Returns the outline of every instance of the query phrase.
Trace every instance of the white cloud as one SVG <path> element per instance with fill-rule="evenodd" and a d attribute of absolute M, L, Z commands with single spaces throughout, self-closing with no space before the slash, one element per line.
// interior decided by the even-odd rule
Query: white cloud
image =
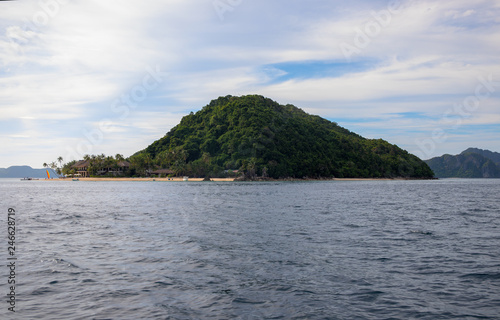
<path fill-rule="evenodd" d="M 364 101 L 374 100 L 399 96 L 461 94 L 465 92 L 473 92 L 478 82 L 477 77 L 481 75 L 485 77 L 492 72 L 500 75 L 500 66 L 491 65 L 487 68 L 482 67 L 478 68 L 460 64 L 424 59 L 418 61 L 395 61 L 389 65 L 366 71 L 335 78 L 309 79 L 303 80 L 291 80 L 286 82 L 268 86 L 262 92 L 270 96 L 301 101 L 335 101 L 339 103 L 345 102 Z M 490 69 L 488 73 L 483 69 Z"/>

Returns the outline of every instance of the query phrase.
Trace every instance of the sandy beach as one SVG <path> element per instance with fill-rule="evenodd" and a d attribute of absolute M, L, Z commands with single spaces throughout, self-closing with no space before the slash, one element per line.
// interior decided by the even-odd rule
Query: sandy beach
<path fill-rule="evenodd" d="M 155 181 L 178 182 L 183 182 L 183 177 L 165 178 L 81 178 L 80 176 L 79 181 Z M 234 178 L 212 178 L 211 180 L 215 182 L 229 182 L 234 181 Z M 45 180 L 46 181 L 73 181 L 72 178 L 65 178 L 61 179 L 57 179 Z M 189 178 L 188 181 L 199 182 L 203 181 L 203 178 Z"/>
<path fill-rule="evenodd" d="M 183 177 L 165 178 L 130 178 L 77 178 L 81 181 L 143 181 L 176 182 L 184 182 Z M 386 178 L 333 178 L 329 179 L 299 179 L 267 180 L 268 181 L 399 181 L 412 180 L 414 179 L 396 178 L 392 179 Z M 231 182 L 235 181 L 235 178 L 211 178 L 211 181 L 218 182 Z M 73 181 L 72 178 L 62 178 L 58 179 L 46 179 L 42 181 Z M 188 182 L 199 182 L 203 181 L 203 178 L 192 178 L 188 178 Z"/>

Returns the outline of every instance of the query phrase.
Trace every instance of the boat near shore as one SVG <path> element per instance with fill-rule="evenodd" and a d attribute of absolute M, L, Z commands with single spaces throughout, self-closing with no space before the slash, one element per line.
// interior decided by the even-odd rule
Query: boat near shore
<path fill-rule="evenodd" d="M 27 181 L 36 180 L 40 180 L 37 178 L 26 177 L 19 180 L 23 181 Z"/>

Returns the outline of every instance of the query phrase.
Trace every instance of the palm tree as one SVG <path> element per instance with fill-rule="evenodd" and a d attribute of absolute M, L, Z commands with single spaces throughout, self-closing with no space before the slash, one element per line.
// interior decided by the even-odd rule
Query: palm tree
<path fill-rule="evenodd" d="M 62 162 L 63 162 L 63 158 L 64 157 L 60 156 L 57 158 L 58 164 L 59 162 L 59 167 L 58 167 L 56 172 L 57 172 L 58 175 L 62 175 L 62 171 L 63 167 Z"/>
<path fill-rule="evenodd" d="M 93 154 L 91 155 L 90 155 L 88 159 L 89 163 L 88 169 L 89 175 L 94 175 L 96 174 L 98 169 L 99 169 L 98 160 L 97 156 Z"/>

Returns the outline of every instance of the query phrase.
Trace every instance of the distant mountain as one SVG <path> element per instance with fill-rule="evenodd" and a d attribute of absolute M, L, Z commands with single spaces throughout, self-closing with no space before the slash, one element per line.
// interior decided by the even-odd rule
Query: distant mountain
<path fill-rule="evenodd" d="M 462 152 L 462 154 L 473 153 L 481 154 L 483 156 L 491 160 L 498 166 L 500 166 L 500 153 L 496 152 L 492 152 L 492 151 L 475 148 L 468 148 L 468 149 Z"/>
<path fill-rule="evenodd" d="M 440 157 L 436 157 L 425 161 L 434 172 L 437 178 L 500 178 L 500 153 L 474 148 L 470 148 L 457 155 L 452 155 L 446 154 Z"/>
<path fill-rule="evenodd" d="M 26 177 L 39 178 L 47 178 L 46 169 L 34 169 L 29 166 L 12 166 L 8 168 L 0 168 L 0 178 L 22 178 Z M 52 169 L 48 169 L 51 177 L 57 177 L 56 173 Z"/>
<path fill-rule="evenodd" d="M 381 139 L 367 139 L 319 116 L 311 115 L 292 105 L 283 105 L 257 94 L 239 97 L 225 96 L 212 101 L 200 111 L 185 116 L 180 123 L 164 136 L 130 158 L 132 164 L 154 162 L 162 167 L 171 169 L 179 175 L 215 176 L 224 171 L 237 169 L 248 177 L 267 176 L 272 178 L 335 177 L 369 177 L 378 178 L 387 177 L 430 178 L 434 176 L 428 165 L 417 157 L 400 148 Z"/>

